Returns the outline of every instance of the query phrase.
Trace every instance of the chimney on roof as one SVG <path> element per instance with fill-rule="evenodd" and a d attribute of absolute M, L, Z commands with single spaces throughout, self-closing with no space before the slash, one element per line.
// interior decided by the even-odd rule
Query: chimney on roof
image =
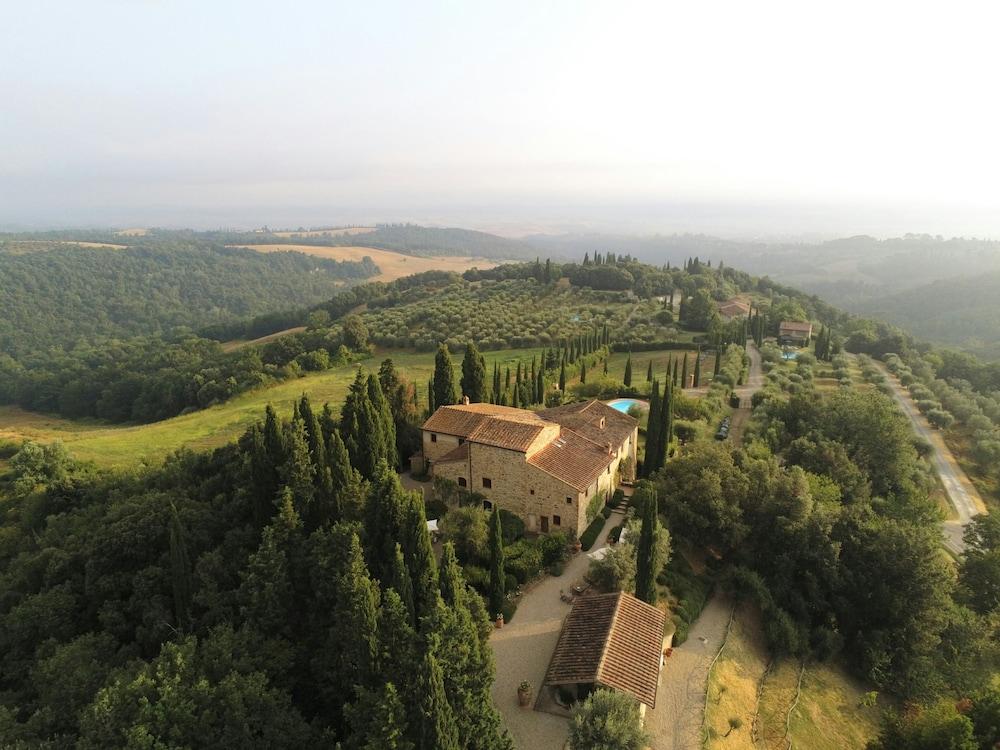
<path fill-rule="evenodd" d="M 462 404 L 464 405 L 468 405 L 470 404 L 470 400 L 468 396 L 463 396 L 462 399 Z"/>
<path fill-rule="evenodd" d="M 600 419 L 599 425 L 600 429 L 605 429 L 606 425 L 606 418 L 602 416 Z"/>
<path fill-rule="evenodd" d="M 613 455 L 612 443 L 608 441 L 607 445 L 607 449 L 608 455 Z"/>

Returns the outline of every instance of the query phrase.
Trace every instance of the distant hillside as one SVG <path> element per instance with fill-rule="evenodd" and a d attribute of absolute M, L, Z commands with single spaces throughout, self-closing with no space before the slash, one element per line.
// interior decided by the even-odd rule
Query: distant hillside
<path fill-rule="evenodd" d="M 855 306 L 858 312 L 880 318 L 897 325 L 919 338 L 947 345 L 960 347 L 985 358 L 1000 359 L 1000 271 L 976 276 L 944 280 L 865 302 Z"/>
<path fill-rule="evenodd" d="M 538 254 L 538 249 L 523 241 L 509 239 L 483 232 L 457 228 L 438 228 L 407 224 L 378 225 L 374 231 L 369 231 L 359 236 L 351 234 L 332 235 L 290 236 L 288 232 L 274 233 L 267 232 L 251 233 L 205 233 L 209 238 L 223 241 L 228 244 L 287 244 L 333 246 L 364 246 L 418 256 L 436 256 L 449 255 L 481 257 L 501 260 L 534 259 Z"/>
<path fill-rule="evenodd" d="M 34 244 L 0 238 L 0 352 L 17 358 L 45 351 L 50 346 L 68 346 L 98 339 L 169 333 L 177 327 L 195 328 L 228 322 L 297 305 L 306 306 L 329 298 L 351 281 L 360 281 L 376 275 L 380 269 L 369 259 L 341 262 L 289 252 L 267 254 L 171 239 L 167 241 L 145 240 L 143 245 L 120 250 L 45 241 Z M 24 247 L 39 248 L 24 253 Z"/>

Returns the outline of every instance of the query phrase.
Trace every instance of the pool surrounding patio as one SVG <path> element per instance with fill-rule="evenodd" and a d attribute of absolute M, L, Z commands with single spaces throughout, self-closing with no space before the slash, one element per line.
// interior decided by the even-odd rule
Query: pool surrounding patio
<path fill-rule="evenodd" d="M 619 398 L 604 402 L 609 406 L 623 413 L 627 414 L 629 410 L 633 405 L 637 405 L 644 410 L 648 410 L 649 406 L 648 402 L 639 399 L 629 398 Z"/>

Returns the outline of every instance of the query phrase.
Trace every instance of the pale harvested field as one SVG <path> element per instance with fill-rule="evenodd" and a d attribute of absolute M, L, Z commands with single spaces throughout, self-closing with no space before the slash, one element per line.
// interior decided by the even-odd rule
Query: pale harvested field
<path fill-rule="evenodd" d="M 146 236 L 150 231 L 146 228 L 129 228 L 116 231 L 115 234 L 119 236 L 137 237 L 142 236 Z"/>
<path fill-rule="evenodd" d="M 347 236 L 369 233 L 375 231 L 375 227 L 347 227 L 343 228 L 297 231 L 280 231 L 271 233 L 275 236 L 287 238 L 298 237 Z"/>
<path fill-rule="evenodd" d="M 35 244 L 72 245 L 81 247 L 94 248 L 119 249 L 126 249 L 128 245 L 119 244 L 94 242 L 59 240 L 18 240 L 18 242 L 30 243 Z"/>
<path fill-rule="evenodd" d="M 227 352 L 236 350 L 245 346 L 265 344 L 276 339 L 289 334 L 298 333 L 306 330 L 306 326 L 298 326 L 273 333 L 251 340 L 235 340 L 226 342 L 221 345 L 223 350 Z"/>
<path fill-rule="evenodd" d="M 278 252 L 295 251 L 330 259 L 341 260 L 359 261 L 368 255 L 378 266 L 382 273 L 368 280 L 389 281 L 413 274 L 431 270 L 441 270 L 461 273 L 473 267 L 487 269 L 498 265 L 496 261 L 466 256 L 417 257 L 379 249 L 353 246 L 341 247 L 281 244 L 265 244 L 263 245 L 234 245 L 261 252 Z"/>

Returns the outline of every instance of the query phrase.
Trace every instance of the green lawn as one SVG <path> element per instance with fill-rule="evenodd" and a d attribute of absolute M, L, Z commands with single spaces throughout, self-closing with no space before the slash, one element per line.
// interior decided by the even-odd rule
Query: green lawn
<path fill-rule="evenodd" d="M 163 421 L 144 425 L 111 425 L 89 420 L 70 420 L 29 412 L 13 407 L 0 407 L 0 438 L 36 440 L 42 442 L 62 440 L 77 459 L 95 462 L 99 466 L 120 468 L 159 461 L 178 448 L 206 449 L 217 447 L 235 439 L 251 424 L 262 417 L 265 406 L 270 403 L 283 414 L 290 412 L 294 401 L 306 392 L 316 406 L 328 402 L 337 408 L 342 403 L 357 368 L 355 364 L 336 368 L 240 395 L 223 404 Z M 391 356 L 402 375 L 415 383 L 421 404 L 426 405 L 427 383 L 433 372 L 434 352 L 416 353 L 409 351 L 381 351 L 361 364 L 365 369 L 376 370 L 384 357 Z M 532 356 L 539 355 L 541 350 L 536 348 L 497 351 L 484 353 L 489 377 L 495 362 L 499 362 L 502 369 L 509 365 L 514 369 L 519 358 L 529 366 Z M 456 369 L 460 366 L 461 354 L 455 357 Z"/>

